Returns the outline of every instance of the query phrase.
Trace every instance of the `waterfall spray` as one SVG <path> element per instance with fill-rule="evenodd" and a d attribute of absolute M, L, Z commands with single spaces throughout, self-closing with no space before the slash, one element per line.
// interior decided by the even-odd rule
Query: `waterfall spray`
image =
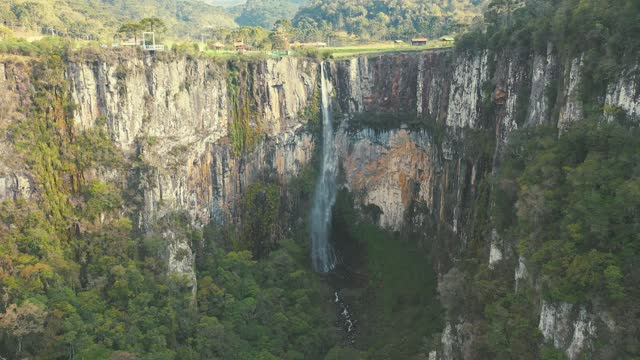
<path fill-rule="evenodd" d="M 311 213 L 311 235 L 312 245 L 311 252 L 312 264 L 315 270 L 322 273 L 330 272 L 336 266 L 336 259 L 334 251 L 329 241 L 329 236 L 331 229 L 332 208 L 336 198 L 336 184 L 337 162 L 334 143 L 331 102 L 329 91 L 329 82 L 325 71 L 324 64 L 321 64 L 322 116 L 322 158 L 321 171 L 315 189 L 313 205 Z"/>

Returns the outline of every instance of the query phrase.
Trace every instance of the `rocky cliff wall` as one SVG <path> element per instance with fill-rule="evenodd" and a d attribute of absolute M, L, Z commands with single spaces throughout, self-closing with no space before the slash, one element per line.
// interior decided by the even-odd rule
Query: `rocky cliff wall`
<path fill-rule="evenodd" d="M 74 62 L 69 64 L 68 76 L 77 108 L 75 115 L 76 126 L 81 129 L 92 128 L 100 117 L 105 121 L 113 139 L 125 153 L 140 152 L 143 160 L 149 167 L 148 180 L 143 187 L 145 201 L 143 223 L 156 219 L 167 212 L 182 209 L 189 211 L 194 218 L 205 224 L 214 216 L 229 215 L 239 193 L 264 170 L 282 178 L 295 175 L 310 158 L 314 148 L 310 135 L 302 131 L 307 122 L 300 115 L 312 101 L 317 84 L 317 64 L 304 60 L 291 58 L 246 63 L 235 65 L 245 73 L 239 84 L 231 85 L 230 65 L 206 59 L 193 59 L 181 58 L 164 60 L 148 56 L 144 57 L 123 57 L 113 61 Z M 259 132 L 257 144 L 242 156 L 234 152 L 231 136 L 233 121 L 239 121 L 232 108 L 239 105 L 234 100 L 251 109 L 244 116 L 248 117 L 249 126 Z M 233 100 L 230 96 L 230 86 L 237 86 L 245 98 Z"/>
<path fill-rule="evenodd" d="M 336 108 L 344 120 L 338 131 L 337 141 L 346 187 L 353 192 L 362 207 L 378 209 L 380 226 L 393 230 L 420 229 L 423 237 L 431 240 L 437 268 L 441 275 L 471 246 L 479 247 L 491 269 L 514 265 L 514 286 L 526 281 L 535 283 L 526 269 L 526 259 L 514 259 L 514 244 L 505 243 L 496 229 L 479 231 L 473 217 L 475 211 L 491 204 L 481 202 L 479 189 L 500 166 L 501 153 L 512 132 L 519 128 L 542 125 L 555 125 L 562 131 L 571 123 L 582 119 L 585 112 L 581 98 L 580 86 L 583 63 L 581 56 L 562 61 L 550 45 L 545 53 L 532 54 L 479 52 L 472 54 L 454 54 L 447 52 L 366 57 L 334 62 L 332 69 L 336 90 Z M 593 354 L 595 342 L 614 338 L 616 323 L 607 310 L 596 304 L 581 306 L 539 301 L 539 329 L 545 339 L 574 360 L 584 353 Z M 477 335 L 472 317 L 449 318 L 442 335 L 440 351 L 430 354 L 435 359 L 474 358 L 473 343 Z M 607 119 L 622 112 L 637 118 L 640 102 L 640 83 L 631 68 L 608 86 L 602 117 Z M 615 357 L 614 345 L 600 346 L 606 349 L 595 356 Z"/>
<path fill-rule="evenodd" d="M 318 105 L 317 63 L 297 58 L 230 62 L 170 55 L 155 57 L 123 50 L 98 54 L 72 54 L 64 72 L 73 102 L 73 132 L 77 134 L 93 128 L 106 128 L 111 139 L 127 160 L 123 169 L 94 169 L 83 175 L 88 182 L 92 178 L 110 181 L 132 190 L 140 200 L 128 202 L 137 208 L 132 209 L 139 228 L 145 231 L 154 231 L 154 222 L 177 211 L 188 211 L 195 226 L 202 226 L 213 220 L 220 222 L 236 221 L 237 204 L 244 188 L 262 177 L 278 180 L 282 183 L 299 172 L 311 158 L 314 151 L 314 141 L 307 125 L 312 116 L 304 115 Z M 32 66 L 42 60 L 32 59 L 11 59 L 0 63 L 0 129 L 3 135 L 0 141 L 0 199 L 37 198 L 43 190 L 14 146 L 10 126 L 25 119 L 32 97 Z M 163 230 L 160 234 L 167 240 L 168 270 L 186 274 L 195 280 L 193 251 L 185 235 Z M 175 256 L 179 252 L 186 252 L 191 256 Z"/>
<path fill-rule="evenodd" d="M 33 180 L 26 165 L 14 148 L 10 135 L 10 128 L 12 124 L 24 120 L 25 116 L 19 109 L 28 108 L 31 104 L 30 96 L 25 96 L 30 87 L 30 65 L 22 60 L 8 63 L 0 63 L 0 158 L 3 158 L 0 162 L 0 201 L 30 196 L 34 187 Z"/>

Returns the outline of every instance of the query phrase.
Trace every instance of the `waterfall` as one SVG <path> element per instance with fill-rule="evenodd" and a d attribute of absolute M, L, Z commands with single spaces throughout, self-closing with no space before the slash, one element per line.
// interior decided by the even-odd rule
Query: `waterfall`
<path fill-rule="evenodd" d="M 317 271 L 323 273 L 330 272 L 335 267 L 336 259 L 334 251 L 329 241 L 329 235 L 331 228 L 332 209 L 336 198 L 336 187 L 337 157 L 335 152 L 331 103 L 329 91 L 329 81 L 325 72 L 324 64 L 321 64 L 322 119 L 322 158 L 321 171 L 316 184 L 311 215 L 311 238 L 312 242 L 311 255 L 313 268 Z"/>

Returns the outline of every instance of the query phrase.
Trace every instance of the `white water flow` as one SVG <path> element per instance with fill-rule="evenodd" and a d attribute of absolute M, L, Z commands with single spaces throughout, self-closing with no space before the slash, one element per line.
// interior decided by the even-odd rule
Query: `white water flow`
<path fill-rule="evenodd" d="M 313 205 L 311 213 L 311 238 L 312 242 L 311 255 L 313 268 L 318 272 L 327 273 L 334 269 L 336 262 L 336 257 L 333 249 L 329 241 L 329 236 L 331 229 L 332 208 L 336 198 L 336 187 L 337 157 L 335 152 L 331 102 L 328 85 L 329 81 L 325 72 L 324 64 L 321 64 L 322 119 L 322 158 L 321 171 L 315 189 Z"/>

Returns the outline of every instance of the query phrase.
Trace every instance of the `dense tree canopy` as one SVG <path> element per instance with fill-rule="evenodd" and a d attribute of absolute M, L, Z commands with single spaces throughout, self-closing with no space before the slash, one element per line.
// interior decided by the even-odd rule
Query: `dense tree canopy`
<path fill-rule="evenodd" d="M 89 37 L 101 39 L 106 39 L 113 35 L 122 24 L 138 21 L 145 18 L 156 18 L 161 19 L 173 36 L 178 37 L 201 32 L 207 28 L 232 27 L 236 25 L 231 16 L 221 8 L 209 5 L 197 0 L 110 0 L 106 1 L 72 0 L 61 2 L 55 2 L 47 0 L 10 0 L 0 2 L 0 24 L 5 22 L 13 27 L 20 26 L 19 30 L 28 30 L 34 32 L 48 32 L 48 28 L 53 28 L 56 34 L 84 38 Z"/>
<path fill-rule="evenodd" d="M 404 39 L 415 36 L 435 37 L 452 33 L 458 30 L 458 26 L 468 23 L 479 13 L 479 6 L 482 1 L 474 0 L 469 1 L 405 0 L 385 0 L 381 1 L 365 0 L 340 1 L 336 0 L 315 0 L 308 6 L 301 9 L 294 18 L 294 25 L 302 30 L 305 35 L 316 29 L 330 28 L 334 32 L 345 31 L 365 39 Z"/>
<path fill-rule="evenodd" d="M 517 217 L 513 219 L 520 241 L 520 251 L 539 267 L 543 284 L 549 298 L 574 303 L 598 296 L 612 301 L 624 299 L 628 291 L 635 291 L 640 279 L 629 276 L 623 279 L 622 274 L 633 274 L 634 263 L 638 255 L 640 216 L 640 184 L 637 164 L 640 160 L 640 143 L 637 139 L 637 129 L 626 129 L 623 125 L 587 123 L 577 126 L 557 139 L 554 131 L 525 132 L 513 141 L 511 155 L 503 171 L 503 184 L 517 183 L 514 208 Z M 506 216 L 510 210 L 501 208 L 496 216 Z M 511 187 L 504 185 L 503 191 Z"/>
<path fill-rule="evenodd" d="M 463 296 L 455 296 L 468 308 L 476 306 L 484 318 L 475 325 L 487 332 L 475 349 L 489 358 L 560 359 L 566 358 L 550 344 L 541 347 L 543 339 L 538 327 L 540 299 L 554 303 L 563 302 L 574 304 L 599 304 L 609 309 L 620 327 L 620 343 L 637 344 L 635 320 L 640 312 L 637 301 L 640 278 L 636 269 L 640 240 L 640 183 L 639 179 L 640 147 L 637 128 L 621 124 L 586 120 L 570 128 L 559 137 L 557 128 L 547 127 L 520 130 L 511 138 L 503 164 L 494 181 L 495 187 L 492 202 L 491 221 L 503 238 L 527 264 L 529 276 L 536 280 L 535 286 L 522 279 L 517 292 L 513 288 L 513 263 L 493 269 L 480 265 L 457 277 Z"/>
<path fill-rule="evenodd" d="M 271 28 L 276 21 L 284 19 L 292 19 L 302 3 L 305 4 L 307 0 L 248 0 L 245 5 L 241 6 L 241 14 L 234 20 L 241 26 L 260 26 L 267 29 Z"/>

